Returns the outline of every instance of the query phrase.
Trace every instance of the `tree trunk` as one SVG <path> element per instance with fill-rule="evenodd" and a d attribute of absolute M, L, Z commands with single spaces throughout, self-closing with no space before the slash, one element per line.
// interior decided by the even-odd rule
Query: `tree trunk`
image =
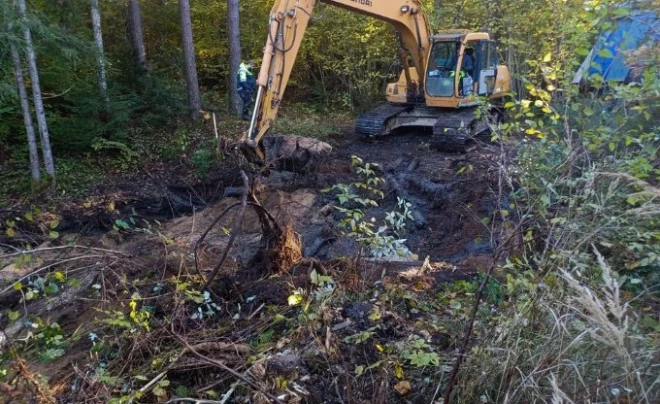
<path fill-rule="evenodd" d="M 139 72 L 145 72 L 147 68 L 146 54 L 142 24 L 139 0 L 129 0 L 128 7 L 128 12 L 129 34 L 131 43 L 136 59 Z"/>
<path fill-rule="evenodd" d="M 28 142 L 31 171 L 33 182 L 38 183 L 40 182 L 40 165 L 36 139 L 34 129 L 23 73 L 19 53 L 15 45 L 11 44 L 11 55 L 13 60 L 15 72 L 15 77 L 17 84 L 18 93 L 21 105 Z"/>
<path fill-rule="evenodd" d="M 106 70 L 104 55 L 103 37 L 102 32 L 101 17 L 98 0 L 91 0 L 91 15 L 95 42 L 97 49 L 97 55 L 98 61 L 97 70 L 100 94 L 104 103 L 105 111 L 108 112 L 110 108 L 110 102 L 107 89 Z"/>
<path fill-rule="evenodd" d="M 201 107 L 201 102 L 200 93 L 197 76 L 191 17 L 189 0 L 179 0 L 180 19 L 182 34 L 182 43 L 188 102 L 189 110 L 190 108 L 191 117 L 194 121 L 199 118 Z"/>
<path fill-rule="evenodd" d="M 36 57 L 32 41 L 31 32 L 27 24 L 26 0 L 17 0 L 20 17 L 24 25 L 23 30 L 29 70 L 34 101 L 35 110 L 41 138 L 41 144 L 46 173 L 50 176 L 53 183 L 55 182 L 55 171 L 53 157 L 51 149 L 49 133 L 41 93 L 39 75 L 37 66 Z"/>
<path fill-rule="evenodd" d="M 241 62 L 240 22 L 239 9 L 239 0 L 228 0 L 227 5 L 228 18 L 229 62 L 230 66 L 229 73 L 229 86 L 230 102 L 236 114 L 241 114 L 242 110 L 241 105 L 241 100 L 239 96 L 237 88 L 238 82 L 237 78 L 239 66 Z"/>

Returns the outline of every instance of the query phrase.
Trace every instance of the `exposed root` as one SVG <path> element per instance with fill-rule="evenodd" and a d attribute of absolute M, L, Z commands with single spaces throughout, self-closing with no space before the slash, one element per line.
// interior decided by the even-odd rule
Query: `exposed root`
<path fill-rule="evenodd" d="M 278 238 L 270 247 L 268 252 L 270 255 L 270 269 L 271 273 L 281 272 L 290 268 L 302 260 L 302 243 L 299 235 L 295 233 L 290 224 L 287 224 Z"/>

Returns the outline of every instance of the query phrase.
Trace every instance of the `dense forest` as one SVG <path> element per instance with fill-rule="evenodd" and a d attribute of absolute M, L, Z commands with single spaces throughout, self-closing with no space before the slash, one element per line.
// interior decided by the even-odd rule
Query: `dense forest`
<path fill-rule="evenodd" d="M 434 150 L 430 131 L 414 127 L 368 141 L 355 132 L 356 119 L 384 104 L 387 83 L 403 80 L 406 49 L 399 26 L 321 1 L 265 0 L 0 0 L 0 403 L 651 403 L 660 401 L 660 0 L 371 0 L 401 3 L 401 11 L 419 8 L 433 31 L 449 36 L 484 31 L 498 44 L 494 58 L 510 72 L 510 88 L 502 99 L 479 97 L 471 106 L 488 129 L 467 139 L 468 148 L 459 152 Z M 262 143 L 281 153 L 288 147 L 306 162 L 303 170 L 290 169 L 288 160 L 266 167 L 244 157 L 241 140 L 256 123 L 242 118 L 241 63 L 255 62 L 254 76 L 270 58 L 263 48 L 269 39 L 272 6 L 283 3 L 296 9 L 315 3 L 284 97 L 260 108 L 279 107 L 279 114 Z"/>

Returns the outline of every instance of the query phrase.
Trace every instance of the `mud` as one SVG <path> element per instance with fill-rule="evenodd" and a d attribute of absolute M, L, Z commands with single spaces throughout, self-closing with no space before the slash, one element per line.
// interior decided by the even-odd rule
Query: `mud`
<path fill-rule="evenodd" d="M 428 149 L 429 136 L 404 134 L 386 137 L 373 142 L 365 142 L 358 139 L 350 138 L 337 148 L 336 154 L 321 173 L 319 182 L 327 186 L 335 182 L 355 182 L 349 163 L 351 155 L 357 155 L 365 161 L 380 164 L 385 177 L 393 178 L 404 191 L 407 198 L 421 217 L 414 217 L 414 223 L 408 226 L 408 245 L 413 252 L 423 259 L 428 256 L 433 261 L 447 261 L 458 264 L 476 256 L 491 254 L 488 229 L 482 220 L 491 215 L 496 206 L 494 189 L 496 185 L 498 149 L 491 145 L 477 145 L 467 154 L 440 153 Z M 367 211 L 367 215 L 381 219 L 385 212 L 394 210 L 397 200 L 396 193 L 389 182 L 385 200 L 381 201 L 379 207 Z M 332 201 L 325 198 L 322 203 Z"/>
<path fill-rule="evenodd" d="M 474 272 L 485 269 L 492 254 L 489 228 L 483 223 L 497 207 L 494 188 L 497 177 L 496 161 L 498 149 L 491 145 L 478 146 L 466 154 L 441 153 L 427 149 L 428 135 L 399 135 L 368 142 L 352 137 L 334 145 L 334 149 L 315 171 L 300 175 L 287 172 L 273 172 L 267 177 L 259 177 L 257 197 L 266 209 L 280 224 L 290 224 L 301 239 L 305 257 L 324 261 L 340 257 L 354 256 L 358 251 L 358 246 L 339 231 L 338 226 L 341 217 L 332 206 L 337 202 L 333 195 L 321 191 L 337 183 L 352 183 L 360 180 L 350 166 L 351 156 L 359 156 L 366 162 L 380 164 L 380 175 L 391 180 L 385 182 L 385 198 L 379 202 L 379 206 L 365 210 L 365 216 L 382 223 L 386 213 L 396 209 L 397 197 L 403 197 L 413 204 L 413 219 L 406 228 L 407 247 L 421 260 L 427 257 L 432 261 L 451 263 L 465 272 Z M 202 234 L 219 214 L 238 202 L 238 198 L 225 197 L 205 208 L 195 209 L 194 214 L 184 215 L 164 223 L 162 231 L 179 245 L 193 249 Z M 223 270 L 234 271 L 246 264 L 260 247 L 261 228 L 257 215 L 248 208 L 239 237 Z M 201 269 L 206 272 L 215 265 L 226 246 L 237 208 L 215 226 L 199 249 Z M 223 184 L 237 185 L 235 180 Z M 228 185 L 217 191 L 224 193 Z"/>

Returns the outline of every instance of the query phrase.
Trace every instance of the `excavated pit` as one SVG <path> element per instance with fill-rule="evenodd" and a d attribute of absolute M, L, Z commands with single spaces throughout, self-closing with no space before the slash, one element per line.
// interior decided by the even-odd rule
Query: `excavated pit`
<path fill-rule="evenodd" d="M 252 263 L 254 256 L 264 249 L 262 226 L 259 216 L 248 206 L 235 242 L 210 289 L 220 299 L 224 312 L 205 327 L 234 330 L 223 335 L 223 339 L 240 341 L 264 306 L 288 309 L 287 299 L 296 288 L 310 288 L 310 270 L 327 271 L 347 291 L 361 292 L 376 284 L 398 284 L 410 290 L 435 291 L 441 283 L 468 278 L 491 265 L 494 241 L 484 219 L 491 217 L 500 204 L 497 194 L 499 148 L 491 145 L 478 145 L 466 154 L 441 153 L 428 149 L 429 135 L 404 134 L 381 138 L 368 143 L 352 135 L 333 145 L 333 150 L 317 161 L 313 172 L 299 173 L 272 171 L 269 176 L 260 177 L 254 189 L 257 200 L 284 229 L 288 225 L 302 245 L 303 262 L 275 275 Z M 201 182 L 163 167 L 159 175 L 152 175 L 150 180 L 121 181 L 100 187 L 88 200 L 63 207 L 61 234 L 74 243 L 116 251 L 111 254 L 61 250 L 46 253 L 30 264 L 36 267 L 43 262 L 83 258 L 61 264 L 57 269 L 80 280 L 76 286 L 53 298 L 29 303 L 27 309 L 31 315 L 59 323 L 66 332 L 84 335 L 98 331 L 98 322 L 79 323 L 81 318 L 97 319 L 100 315 L 99 307 L 104 310 L 123 310 L 130 295 L 122 294 L 122 288 L 140 292 L 141 296 L 157 299 L 155 288 L 167 286 L 169 279 L 192 279 L 199 276 L 194 267 L 194 250 L 197 246 L 199 270 L 206 278 L 218 263 L 228 243 L 238 209 L 234 208 L 212 228 L 203 243 L 197 244 L 203 234 L 220 214 L 239 202 L 243 183 L 238 168 L 216 168 Z M 353 155 L 380 166 L 379 176 L 384 179 L 384 198 L 374 207 L 364 210 L 366 217 L 382 222 L 386 214 L 396 208 L 398 196 L 412 202 L 413 216 L 406 229 L 406 245 L 418 258 L 410 261 L 373 261 L 365 257 L 356 265 L 358 245 L 337 228 L 342 216 L 332 207 L 337 203 L 334 194 L 322 191 L 338 183 L 353 183 L 360 180 L 350 163 Z M 76 354 L 51 363 L 32 363 L 33 369 L 50 377 L 54 383 L 71 383 L 70 363 L 83 360 L 88 343 L 84 339 L 71 348 Z M 368 321 L 363 318 L 371 303 L 347 303 L 342 315 L 337 317 L 336 332 L 343 335 L 364 330 Z M 400 338 L 414 331 L 409 321 L 389 312 L 381 338 Z M 16 272 L 11 263 L 0 263 L 0 288 L 6 288 L 31 269 Z M 11 290 L 0 297 L 0 305 L 10 310 L 23 310 L 19 292 Z M 127 221 L 131 218 L 137 222 L 135 231 L 109 231 L 120 220 Z M 305 367 L 322 386 L 325 372 L 314 373 L 314 355 L 305 358 Z M 154 309 L 154 317 L 170 310 L 166 296 Z M 20 321 L 7 329 L 10 337 L 20 336 L 23 325 Z M 19 232 L 19 240 L 30 238 L 37 228 Z M 320 402 L 325 390 L 314 391 L 313 382 L 307 387 Z M 149 340 L 141 346 L 149 357 Z M 98 293 L 92 285 L 104 285 Z M 352 324 L 343 329 L 344 318 Z M 184 324 L 192 323 L 189 312 Z"/>
<path fill-rule="evenodd" d="M 260 177 L 257 195 L 263 205 L 279 223 L 290 224 L 301 239 L 305 257 L 323 260 L 354 256 L 358 246 L 339 231 L 338 226 L 341 216 L 332 208 L 336 201 L 333 195 L 321 191 L 339 183 L 353 183 L 361 180 L 351 167 L 351 156 L 358 156 L 366 162 L 380 164 L 380 175 L 385 181 L 384 187 L 385 197 L 378 206 L 364 210 L 366 217 L 382 222 L 386 213 L 396 209 L 397 197 L 402 197 L 413 204 L 413 220 L 407 225 L 407 247 L 422 260 L 427 257 L 432 261 L 445 261 L 471 272 L 481 269 L 492 255 L 489 227 L 484 224 L 484 218 L 490 218 L 497 207 L 496 194 L 498 149 L 492 146 L 480 146 L 466 154 L 454 154 L 431 151 L 426 147 L 428 136 L 407 134 L 382 138 L 375 142 L 365 142 L 355 138 L 348 138 L 320 161 L 314 171 L 306 174 L 273 171 L 268 177 Z M 219 213 L 238 202 L 238 198 L 226 198 L 192 215 L 184 215 L 165 224 L 164 232 L 176 240 L 182 240 L 192 247 L 209 224 Z M 236 269 L 247 262 L 260 246 L 260 225 L 257 215 L 248 208 L 239 237 L 227 267 Z M 228 231 L 234 219 L 233 213 L 226 216 L 207 237 L 202 248 L 203 261 L 211 265 L 226 246 Z"/>

